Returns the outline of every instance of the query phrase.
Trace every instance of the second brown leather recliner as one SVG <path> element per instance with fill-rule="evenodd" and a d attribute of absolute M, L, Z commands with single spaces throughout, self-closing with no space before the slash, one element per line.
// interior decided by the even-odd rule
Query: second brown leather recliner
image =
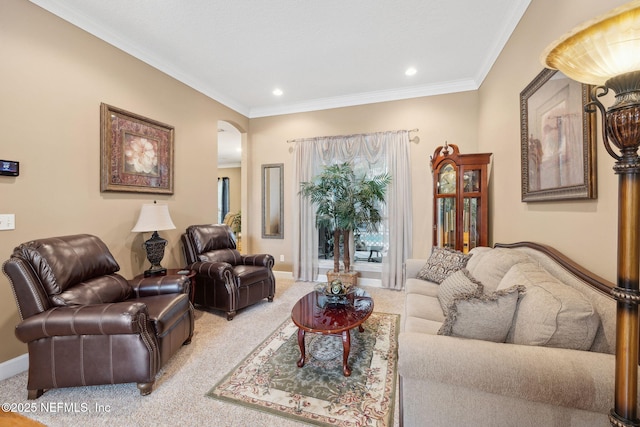
<path fill-rule="evenodd" d="M 238 310 L 256 303 L 266 298 L 271 303 L 275 294 L 275 278 L 272 271 L 274 264 L 273 255 L 265 254 L 243 255 L 237 250 L 234 234 L 229 226 L 223 224 L 191 225 L 182 236 L 182 241 L 188 268 L 196 271 L 194 295 L 194 303 L 207 307 L 226 311 L 228 321 L 232 320 Z"/>

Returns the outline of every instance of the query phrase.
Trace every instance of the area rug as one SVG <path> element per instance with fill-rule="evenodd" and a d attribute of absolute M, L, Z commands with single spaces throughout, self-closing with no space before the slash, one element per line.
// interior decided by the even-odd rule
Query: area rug
<path fill-rule="evenodd" d="M 307 352 L 305 365 L 299 369 L 296 365 L 300 352 L 297 340 L 297 328 L 290 319 L 286 321 L 234 369 L 207 393 L 209 397 L 235 403 L 315 425 L 348 426 L 393 426 L 393 404 L 396 385 L 397 339 L 399 324 L 399 315 L 374 312 L 363 325 L 365 331 L 351 330 L 351 347 L 349 362 L 352 372 L 351 377 L 345 377 L 342 372 L 342 342 L 340 337 L 306 333 L 305 341 Z"/>

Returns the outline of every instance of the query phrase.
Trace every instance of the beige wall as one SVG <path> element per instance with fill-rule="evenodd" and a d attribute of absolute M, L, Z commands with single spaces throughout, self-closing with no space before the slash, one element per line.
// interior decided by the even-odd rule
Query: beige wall
<path fill-rule="evenodd" d="M 300 183 L 294 183 L 292 178 L 293 164 L 292 144 L 287 144 L 288 140 L 307 137 L 361 133 L 418 128 L 419 132 L 410 134 L 419 136 L 419 143 L 411 145 L 411 157 L 413 188 L 413 231 L 414 253 L 420 256 L 428 255 L 431 245 L 432 183 L 429 159 L 437 146 L 443 145 L 445 141 L 458 145 L 463 153 L 477 150 L 477 127 L 478 95 L 476 91 L 437 96 L 304 113 L 252 119 L 250 131 L 252 160 L 250 170 L 259 170 L 260 164 L 284 162 L 284 224 L 284 239 L 261 239 L 260 207 L 261 195 L 256 191 L 250 191 L 249 236 L 253 252 L 267 252 L 276 256 L 276 270 L 291 271 L 292 245 L 291 237 L 292 231 L 291 204 Z M 260 175 L 254 173 L 249 188 L 260 188 Z M 285 263 L 279 262 L 280 254 L 285 255 Z"/>
<path fill-rule="evenodd" d="M 277 263 L 277 269 L 291 270 L 291 222 L 288 218 L 295 189 L 291 176 L 293 159 L 286 141 L 294 138 L 419 128 L 420 143 L 412 146 L 412 160 L 414 232 L 414 257 L 427 257 L 431 246 L 432 198 L 432 179 L 429 167 L 429 157 L 435 148 L 446 140 L 459 146 L 462 152 L 492 152 L 491 181 L 491 243 L 531 240 L 552 245 L 601 276 L 614 281 L 616 264 L 617 180 L 611 169 L 613 162 L 599 141 L 598 148 L 598 200 L 589 201 L 522 203 L 520 191 L 520 137 L 519 94 L 542 69 L 540 54 L 546 46 L 578 24 L 625 2 L 620 0 L 604 2 L 596 0 L 533 0 L 528 9 L 479 91 L 439 96 L 251 120 L 252 157 L 264 163 L 285 161 L 285 240 L 260 239 L 259 209 L 260 195 L 254 192 L 250 194 L 252 250 L 285 256 L 286 263 Z M 259 188 L 259 176 L 251 181 L 251 188 Z M 257 162 L 250 167 L 254 170 L 260 166 Z"/>
<path fill-rule="evenodd" d="M 598 123 L 598 147 L 597 160 L 598 198 L 594 200 L 536 203 L 521 203 L 519 94 L 543 68 L 539 57 L 547 46 L 577 25 L 625 2 L 620 0 L 604 2 L 600 0 L 533 0 L 521 21 L 480 89 L 479 132 L 479 150 L 493 151 L 492 202 L 492 226 L 494 242 L 510 242 L 530 240 L 549 244 L 608 280 L 616 281 L 617 179 L 612 170 L 613 160 L 606 152 L 599 136 L 601 127 Z"/>
<path fill-rule="evenodd" d="M 78 233 L 94 233 L 105 241 L 118 261 L 124 277 L 132 277 L 148 267 L 141 244 L 150 235 L 130 233 L 142 204 L 155 200 L 168 205 L 177 229 L 160 233 L 170 242 L 162 264 L 173 268 L 183 264 L 178 235 L 190 224 L 214 222 L 217 209 L 217 121 L 224 120 L 232 122 L 244 130 L 248 129 L 248 119 L 58 18 L 25 0 L 3 0 L 0 4 L 0 36 L 3 59 L 0 68 L 0 124 L 3 133 L 0 142 L 0 158 L 20 161 L 21 173 L 18 178 L 0 177 L 0 213 L 15 213 L 16 230 L 0 232 L 0 254 L 5 260 L 17 244 L 35 238 Z M 149 195 L 130 193 L 101 193 L 99 189 L 100 139 L 99 107 L 102 102 L 175 126 L 175 154 L 174 195 Z M 0 273 L 0 363 L 26 352 L 26 347 L 14 337 L 14 328 L 19 318 L 7 278 Z"/>

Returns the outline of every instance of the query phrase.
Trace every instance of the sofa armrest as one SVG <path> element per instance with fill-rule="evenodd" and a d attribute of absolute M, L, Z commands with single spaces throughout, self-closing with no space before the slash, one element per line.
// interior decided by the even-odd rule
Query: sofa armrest
<path fill-rule="evenodd" d="M 185 276 L 178 276 L 173 275 L 169 276 L 155 276 L 129 280 L 129 282 L 136 298 L 167 294 L 178 294 L 189 293 L 190 285 L 189 279 Z"/>
<path fill-rule="evenodd" d="M 545 347 L 497 343 L 430 334 L 404 332 L 399 335 L 399 349 L 398 372 L 404 378 L 410 378 L 432 383 L 443 383 L 531 401 L 604 413 L 608 413 L 613 406 L 615 357 L 609 354 Z"/>
<path fill-rule="evenodd" d="M 255 254 L 251 255 L 242 255 L 242 264 L 244 265 L 261 266 L 266 267 L 272 269 L 274 265 L 275 261 L 274 257 L 269 254 Z"/>
<path fill-rule="evenodd" d="M 33 316 L 26 319 L 16 326 L 15 333 L 17 338 L 26 343 L 39 339 L 55 336 L 100 335 L 133 334 L 146 333 L 148 313 L 145 303 L 124 301 L 116 303 L 89 305 L 74 307 L 56 307 Z"/>
<path fill-rule="evenodd" d="M 404 267 L 405 269 L 405 280 L 408 278 L 416 278 L 418 273 L 426 263 L 428 261 L 425 259 L 406 259 Z"/>

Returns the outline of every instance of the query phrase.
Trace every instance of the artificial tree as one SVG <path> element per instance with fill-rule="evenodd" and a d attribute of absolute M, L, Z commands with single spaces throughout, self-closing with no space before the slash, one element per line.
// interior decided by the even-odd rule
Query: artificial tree
<path fill-rule="evenodd" d="M 345 162 L 327 166 L 309 182 L 302 182 L 300 194 L 311 201 L 316 208 L 316 227 L 325 227 L 332 232 L 334 243 L 334 273 L 340 273 L 340 236 L 343 240 L 343 261 L 345 274 L 350 272 L 350 259 L 349 236 L 352 231 L 363 226 L 369 232 L 377 232 L 382 217 L 378 206 L 385 202 L 385 192 L 392 178 L 387 173 L 379 174 L 370 178 L 365 175 L 356 175 L 350 163 Z"/>

